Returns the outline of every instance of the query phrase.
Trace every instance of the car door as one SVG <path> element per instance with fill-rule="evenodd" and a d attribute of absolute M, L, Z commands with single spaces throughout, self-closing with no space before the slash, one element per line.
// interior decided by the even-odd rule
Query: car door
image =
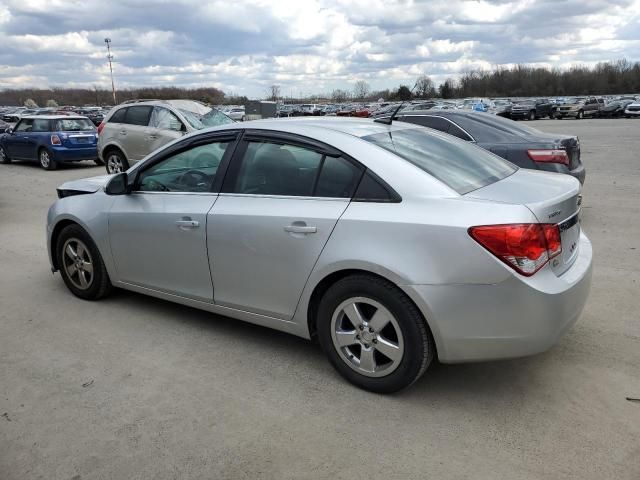
<path fill-rule="evenodd" d="M 34 120 L 25 118 L 18 121 L 13 131 L 8 137 L 6 141 L 6 146 L 10 157 L 17 159 L 24 159 L 28 158 L 28 146 L 31 139 L 30 134 Z"/>
<path fill-rule="evenodd" d="M 148 152 L 152 152 L 164 145 L 182 136 L 186 130 L 185 125 L 179 120 L 177 116 L 168 109 L 164 107 L 157 106 L 153 108 L 148 126 L 145 132 L 146 139 L 148 144 L 146 148 Z"/>
<path fill-rule="evenodd" d="M 287 320 L 292 317 L 305 284 L 311 271 L 339 218 L 345 210 L 362 173 L 362 166 L 340 156 L 340 152 L 300 140 L 282 139 L 268 135 L 254 133 L 245 135 L 232 161 L 219 198 L 209 213 L 207 224 L 207 242 L 214 286 L 214 303 L 220 305 Z"/>
<path fill-rule="evenodd" d="M 38 147 L 44 143 L 48 143 L 51 131 L 51 120 L 38 118 L 33 120 L 31 132 L 27 133 L 26 136 L 28 137 L 25 146 L 25 157 L 34 160 L 38 160 Z"/>
<path fill-rule="evenodd" d="M 119 134 L 121 143 L 125 148 L 125 153 L 132 164 L 142 159 L 150 152 L 146 135 L 147 130 L 153 106 L 146 105 L 128 106 L 125 116 L 125 121 L 126 125 L 122 125 Z"/>
<path fill-rule="evenodd" d="M 202 301 L 213 302 L 213 294 L 206 243 L 207 225 L 207 214 L 216 201 L 215 183 L 223 174 L 224 166 L 235 142 L 235 132 L 193 139 L 184 145 L 178 145 L 141 167 L 131 194 L 117 196 L 109 212 L 109 237 L 111 249 L 119 280 L 134 285 Z"/>

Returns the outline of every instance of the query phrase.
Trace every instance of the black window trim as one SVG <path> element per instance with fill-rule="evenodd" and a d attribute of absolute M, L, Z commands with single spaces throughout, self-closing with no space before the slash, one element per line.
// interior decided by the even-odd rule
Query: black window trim
<path fill-rule="evenodd" d="M 234 155 L 242 135 L 242 131 L 234 129 L 212 132 L 185 139 L 160 152 L 145 162 L 141 167 L 136 169 L 134 178 L 129 180 L 133 192 L 142 194 L 153 193 L 180 194 L 216 194 L 221 192 L 221 188 L 229 166 L 231 159 Z M 230 143 L 222 158 L 213 182 L 208 191 L 204 192 L 149 192 L 139 190 L 140 184 L 139 182 L 140 174 L 159 163 L 169 158 L 192 148 L 224 140 L 228 140 Z"/>
<path fill-rule="evenodd" d="M 225 172 L 225 176 L 220 193 L 230 195 L 248 195 L 266 197 L 298 198 L 319 199 L 337 198 L 348 201 L 352 200 L 367 169 L 364 165 L 343 152 L 322 142 L 303 135 L 275 130 L 246 129 L 238 140 L 233 156 Z M 238 174 L 249 142 L 260 142 L 295 146 L 313 151 L 322 156 L 319 169 L 314 182 L 314 193 L 326 157 L 342 158 L 353 165 L 360 173 L 354 183 L 351 197 L 318 197 L 313 195 L 300 197 L 288 195 L 264 195 L 242 194 L 233 191 Z"/>

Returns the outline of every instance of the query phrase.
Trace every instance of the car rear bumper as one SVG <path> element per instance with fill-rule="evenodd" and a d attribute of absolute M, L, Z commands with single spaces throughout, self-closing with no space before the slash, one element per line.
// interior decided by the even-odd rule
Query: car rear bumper
<path fill-rule="evenodd" d="M 89 147 L 75 148 L 68 148 L 64 146 L 55 146 L 49 148 L 52 153 L 53 157 L 56 162 L 72 162 L 86 160 L 94 160 L 98 158 L 97 147 L 94 145 Z"/>
<path fill-rule="evenodd" d="M 435 337 L 440 361 L 447 363 L 482 361 L 528 356 L 546 351 L 565 333 L 572 327 L 579 317 L 586 302 L 590 288 L 592 269 L 592 246 L 587 237 L 581 233 L 578 256 L 573 265 L 561 276 L 556 276 L 548 265 L 534 276 L 526 278 L 515 274 L 507 280 L 498 284 L 424 285 L 404 286 L 405 290 L 424 312 Z"/>
<path fill-rule="evenodd" d="M 574 111 L 556 111 L 554 115 L 556 118 L 560 118 L 569 117 L 573 118 L 577 117 L 578 113 L 578 109 Z"/>

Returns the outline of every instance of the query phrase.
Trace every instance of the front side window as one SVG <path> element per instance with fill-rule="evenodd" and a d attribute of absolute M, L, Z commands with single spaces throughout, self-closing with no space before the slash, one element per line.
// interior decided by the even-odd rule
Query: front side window
<path fill-rule="evenodd" d="M 232 189 L 234 193 L 262 195 L 303 196 L 350 198 L 360 177 L 361 169 L 342 157 L 330 157 L 311 149 L 298 146 L 255 141 L 248 143 Z"/>
<path fill-rule="evenodd" d="M 445 184 L 460 194 L 467 193 L 500 180 L 514 173 L 518 169 L 514 165 L 472 144 L 454 138 L 434 134 L 422 129 L 405 129 L 364 136 L 363 139 L 393 153 L 416 166 Z"/>
<path fill-rule="evenodd" d="M 231 141 L 227 140 L 194 147 L 171 156 L 141 172 L 138 180 L 137 191 L 171 192 L 191 192 L 195 193 L 209 192 L 214 181 L 218 168 Z"/>
<path fill-rule="evenodd" d="M 19 122 L 14 131 L 17 132 L 28 132 L 32 131 L 33 119 L 24 119 Z"/>
<path fill-rule="evenodd" d="M 181 131 L 185 128 L 182 123 L 175 114 L 168 109 L 163 107 L 154 107 L 149 123 L 150 127 L 166 130 Z"/>

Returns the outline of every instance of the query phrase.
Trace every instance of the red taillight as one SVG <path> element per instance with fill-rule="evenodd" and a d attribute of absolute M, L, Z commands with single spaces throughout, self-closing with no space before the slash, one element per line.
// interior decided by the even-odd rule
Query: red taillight
<path fill-rule="evenodd" d="M 558 255 L 561 251 L 561 240 L 558 226 L 549 224 L 506 224 L 502 225 L 477 226 L 469 228 L 469 234 L 480 244 L 505 263 L 523 275 L 531 276 L 543 267 L 549 259 Z"/>
<path fill-rule="evenodd" d="M 61 141 L 59 136 L 54 134 L 55 135 L 51 135 L 51 144 L 54 145 L 61 145 Z"/>
<path fill-rule="evenodd" d="M 105 124 L 106 123 L 102 122 L 98 125 L 97 130 L 99 136 L 101 132 L 105 125 Z"/>
<path fill-rule="evenodd" d="M 527 154 L 532 160 L 536 162 L 547 163 L 558 163 L 566 165 L 569 165 L 569 158 L 565 150 L 557 149 L 535 149 L 531 150 L 527 150 Z"/>

